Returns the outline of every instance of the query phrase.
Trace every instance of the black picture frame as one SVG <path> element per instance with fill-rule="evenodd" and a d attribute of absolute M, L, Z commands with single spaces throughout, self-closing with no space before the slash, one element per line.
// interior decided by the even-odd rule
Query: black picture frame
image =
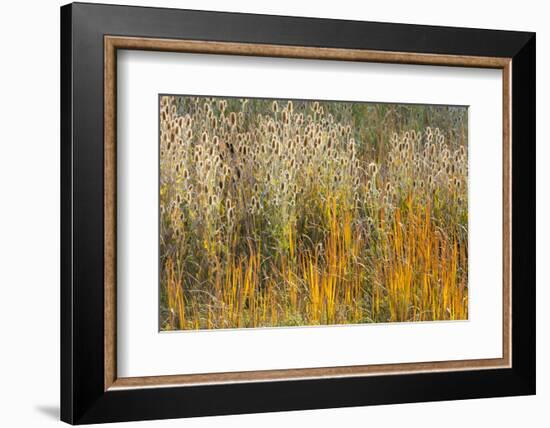
<path fill-rule="evenodd" d="M 339 407 L 535 394 L 535 101 L 535 33 L 259 15 L 75 3 L 61 7 L 61 420 L 73 424 L 78 424 Z M 104 35 L 288 45 L 454 55 L 504 57 L 512 59 L 512 273 L 512 368 L 439 372 L 372 376 L 117 390 L 104 390 L 104 181 L 104 121 Z"/>

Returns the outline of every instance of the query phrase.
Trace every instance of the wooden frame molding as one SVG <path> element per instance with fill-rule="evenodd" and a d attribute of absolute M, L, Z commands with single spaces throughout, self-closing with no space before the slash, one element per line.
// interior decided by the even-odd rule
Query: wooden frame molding
<path fill-rule="evenodd" d="M 319 378 L 355 377 L 385 374 L 389 375 L 413 373 L 509 368 L 512 361 L 511 276 L 512 203 L 511 124 L 512 102 L 512 62 L 510 58 L 388 52 L 379 51 L 222 42 L 105 36 L 104 41 L 104 329 L 104 390 L 232 383 Z M 503 358 L 414 363 L 276 370 L 122 378 L 117 378 L 116 357 L 116 194 L 116 107 L 117 49 L 181 52 L 194 53 L 295 58 L 452 66 L 502 69 L 503 76 L 503 287 Z"/>

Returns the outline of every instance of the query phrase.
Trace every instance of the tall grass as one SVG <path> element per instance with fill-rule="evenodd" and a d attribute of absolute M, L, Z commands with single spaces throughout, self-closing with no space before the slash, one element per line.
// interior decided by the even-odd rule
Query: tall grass
<path fill-rule="evenodd" d="M 163 330 L 361 323 L 374 322 L 467 319 L 467 157 L 465 110 L 411 106 L 415 120 L 404 120 L 409 129 L 403 130 L 388 111 L 403 114 L 402 106 L 379 106 L 387 112 L 378 122 L 363 104 L 221 99 L 161 96 L 160 171 L 160 206 L 161 326 Z M 390 129 L 374 143 L 365 127 Z M 421 118 L 449 126 L 446 132 L 421 123 Z"/>

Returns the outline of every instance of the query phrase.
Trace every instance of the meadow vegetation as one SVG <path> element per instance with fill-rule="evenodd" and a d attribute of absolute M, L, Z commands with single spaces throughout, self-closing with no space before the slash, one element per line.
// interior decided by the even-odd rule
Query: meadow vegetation
<path fill-rule="evenodd" d="M 203 329 L 468 319 L 467 109 L 460 107 L 279 100 L 160 96 L 160 326 L 162 330 Z"/>

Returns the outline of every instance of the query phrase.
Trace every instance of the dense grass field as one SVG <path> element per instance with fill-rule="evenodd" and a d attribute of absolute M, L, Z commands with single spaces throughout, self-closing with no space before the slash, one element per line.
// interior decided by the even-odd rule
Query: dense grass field
<path fill-rule="evenodd" d="M 461 107 L 173 96 L 160 96 L 160 329 L 165 330 L 206 329 L 468 319 L 467 108 Z"/>

